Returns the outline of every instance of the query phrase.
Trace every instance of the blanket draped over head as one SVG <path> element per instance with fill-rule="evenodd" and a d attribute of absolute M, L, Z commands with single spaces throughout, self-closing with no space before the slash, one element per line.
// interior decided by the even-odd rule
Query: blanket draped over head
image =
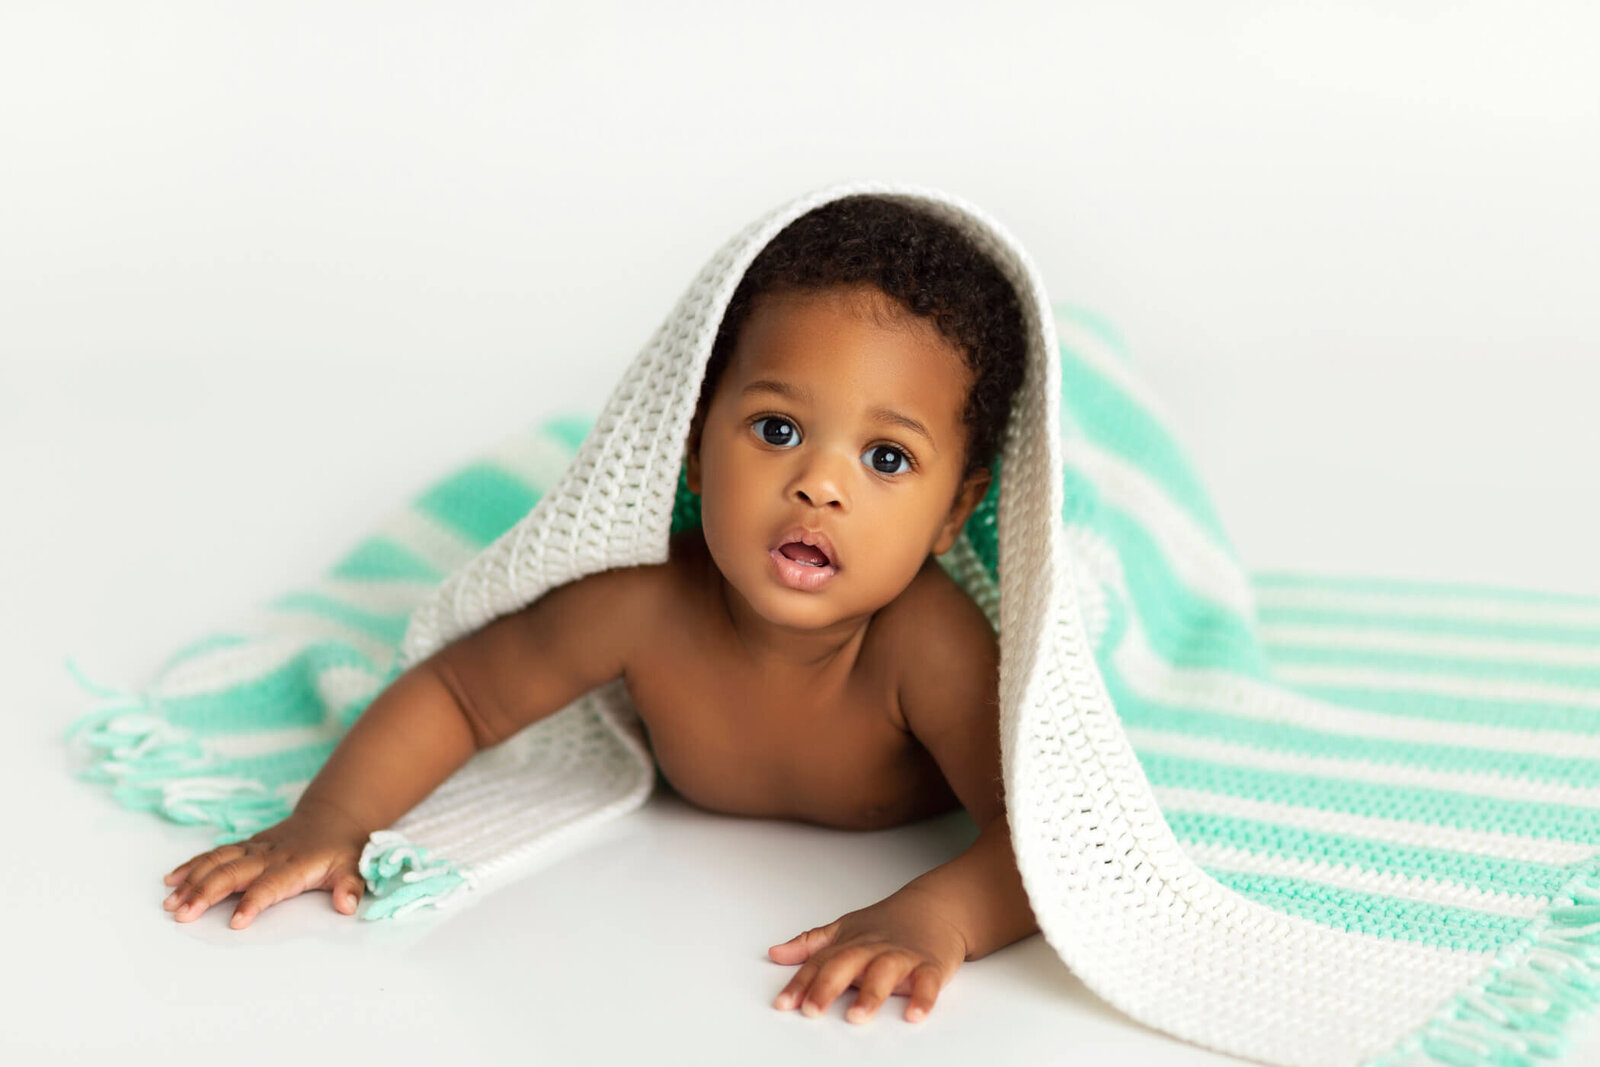
<path fill-rule="evenodd" d="M 1017 863 L 1043 936 L 1088 988 L 1142 1023 L 1218 1051 L 1281 1065 L 1521 1064 L 1558 1053 L 1568 1017 L 1599 1002 L 1600 893 L 1600 600 L 1480 586 L 1245 571 L 1162 412 L 1109 326 L 1089 312 L 1049 303 L 1040 275 L 1015 237 L 978 208 L 934 189 L 850 182 L 798 197 L 745 228 L 714 254 L 594 417 L 554 418 L 509 438 L 425 491 L 346 554 L 323 578 L 176 652 L 140 690 L 123 693 L 78 679 L 103 698 L 68 734 L 100 752 L 83 777 L 109 783 L 124 805 L 223 829 L 214 843 L 236 841 L 283 818 L 352 720 L 407 666 L 556 586 L 603 569 L 666 561 L 669 534 L 699 521 L 683 480 L 686 439 L 711 346 L 727 302 L 750 261 L 788 222 L 847 194 L 880 194 L 928 210 L 967 233 L 1017 289 L 1029 338 L 1027 363 L 991 491 L 942 563 L 990 617 L 1000 639 L 1000 717 L 1006 809 Z M 550 845 L 647 801 L 656 770 L 621 679 L 475 757 L 392 828 L 373 834 L 361 859 L 368 919 L 459 901 L 525 872 Z"/>

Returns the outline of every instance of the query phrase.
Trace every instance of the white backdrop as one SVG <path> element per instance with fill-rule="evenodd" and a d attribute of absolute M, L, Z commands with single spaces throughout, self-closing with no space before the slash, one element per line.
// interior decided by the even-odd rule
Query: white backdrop
<path fill-rule="evenodd" d="M 962 968 L 926 1024 L 905 1026 L 897 997 L 866 1027 L 800 1017 L 767 1007 L 792 970 L 766 961 L 766 947 L 878 898 L 963 847 L 959 817 L 874 836 L 719 818 L 666 801 L 435 928 L 377 929 L 333 914 L 324 893 L 278 906 L 243 933 L 227 930 L 228 904 L 181 928 L 161 908 L 161 874 L 205 845 L 206 834 L 121 810 L 98 788 L 73 782 L 58 731 L 84 704 L 60 663 L 70 653 L 102 684 L 132 684 L 170 649 L 318 572 L 419 487 L 518 426 L 557 410 L 593 411 L 705 258 L 744 223 L 797 193 L 840 178 L 875 177 L 944 187 L 999 217 L 1034 254 L 1054 298 L 1094 308 L 1117 323 L 1154 390 L 1166 400 L 1240 552 L 1251 566 L 1485 581 L 1600 594 L 1600 435 L 1594 410 L 1600 386 L 1600 9 L 1584 3 L 810 4 L 73 4 L 0 4 L 0 470 L 8 509 L 0 530 L 0 642 L 11 668 L 13 741 L 0 758 L 13 810 L 43 813 L 12 831 L 13 994 L 0 1042 L 28 1058 L 218 1052 L 236 1064 L 279 1060 L 290 1021 L 322 1055 L 506 1054 L 548 1047 L 557 1062 L 873 1059 L 954 1063 L 980 1055 L 1169 1065 L 1226 1061 L 1141 1028 L 1095 1000 L 1037 937 Z"/>

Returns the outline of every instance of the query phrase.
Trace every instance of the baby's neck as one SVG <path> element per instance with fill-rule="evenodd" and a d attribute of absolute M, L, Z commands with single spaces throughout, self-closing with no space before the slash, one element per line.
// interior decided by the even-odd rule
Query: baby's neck
<path fill-rule="evenodd" d="M 801 630 L 774 624 L 754 611 L 746 600 L 718 573 L 717 578 L 721 598 L 731 627 L 752 667 L 763 670 L 804 675 L 833 674 L 840 671 L 848 674 L 862 647 L 872 615 L 854 616 L 817 630 Z"/>

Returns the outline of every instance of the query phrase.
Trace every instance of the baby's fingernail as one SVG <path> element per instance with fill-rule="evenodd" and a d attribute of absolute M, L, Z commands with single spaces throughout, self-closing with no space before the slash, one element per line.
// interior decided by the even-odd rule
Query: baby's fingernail
<path fill-rule="evenodd" d="M 775 1008 L 786 1010 L 792 1006 L 793 998 L 791 994 L 785 993 L 779 995 L 774 1003 Z"/>
<path fill-rule="evenodd" d="M 920 1021 L 926 1017 L 926 1012 L 920 1008 L 913 1008 L 908 1011 L 906 1017 L 908 1021 L 915 1022 Z"/>
<path fill-rule="evenodd" d="M 803 1015 L 810 1017 L 815 1017 L 820 1014 L 820 1009 L 814 1004 L 808 1001 L 802 1005 L 801 1010 Z"/>

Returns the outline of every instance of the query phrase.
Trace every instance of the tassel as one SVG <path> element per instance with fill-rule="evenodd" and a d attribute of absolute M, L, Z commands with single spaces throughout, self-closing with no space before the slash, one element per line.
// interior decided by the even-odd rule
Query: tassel
<path fill-rule="evenodd" d="M 1477 985 L 1463 993 L 1410 1040 L 1368 1067 L 1399 1067 L 1417 1049 L 1433 1062 L 1458 1067 L 1530 1067 L 1560 1056 L 1567 1044 L 1563 1032 L 1574 1012 L 1591 1010 L 1600 1000 L 1600 986 L 1593 975 L 1600 926 L 1600 870 L 1587 871 L 1552 902 L 1536 941 Z"/>
<path fill-rule="evenodd" d="M 425 907 L 443 905 L 468 885 L 467 879 L 448 861 L 428 862 L 428 849 L 414 845 L 396 831 L 378 831 L 371 836 L 360 857 L 359 870 L 367 882 L 370 893 L 361 918 L 372 920 L 402 916 Z"/>

